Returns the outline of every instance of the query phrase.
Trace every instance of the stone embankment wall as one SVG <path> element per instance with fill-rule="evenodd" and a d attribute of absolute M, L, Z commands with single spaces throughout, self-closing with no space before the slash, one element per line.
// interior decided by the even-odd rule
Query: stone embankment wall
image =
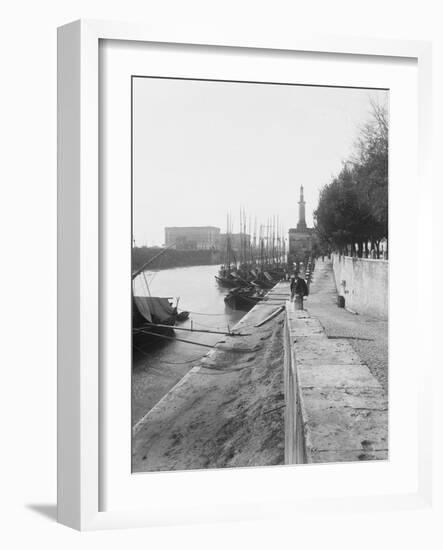
<path fill-rule="evenodd" d="M 388 456 L 388 405 L 386 396 L 381 386 L 345 339 L 329 339 L 318 320 L 311 317 L 308 311 L 295 310 L 293 302 L 286 303 L 285 329 L 285 436 L 285 464 L 380 460 L 386 460 Z"/>
<path fill-rule="evenodd" d="M 132 270 L 138 269 L 147 262 L 155 258 L 149 265 L 149 269 L 165 269 L 177 267 L 184 267 L 202 265 L 211 265 L 220 263 L 220 255 L 219 251 L 209 250 L 183 250 L 167 249 L 163 254 L 159 255 L 162 249 L 158 247 L 134 247 L 132 251 Z"/>
<path fill-rule="evenodd" d="M 332 256 L 334 273 L 338 294 L 344 297 L 345 301 L 345 307 L 358 313 L 364 313 L 379 318 L 384 319 L 388 319 L 389 287 L 388 283 L 389 271 L 389 264 L 387 260 L 379 260 L 359 258 L 355 258 L 333 254 Z"/>

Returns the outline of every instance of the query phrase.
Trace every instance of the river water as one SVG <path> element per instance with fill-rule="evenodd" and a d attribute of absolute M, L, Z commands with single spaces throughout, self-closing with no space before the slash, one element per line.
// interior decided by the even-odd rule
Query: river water
<path fill-rule="evenodd" d="M 196 266 L 144 272 L 152 296 L 179 298 L 179 310 L 186 310 L 191 312 L 188 320 L 177 327 L 224 331 L 233 327 L 247 312 L 233 310 L 225 305 L 224 297 L 228 290 L 219 287 L 214 277 L 218 273 L 218 265 Z M 145 349 L 143 353 L 134 353 L 132 377 L 132 419 L 133 425 L 144 416 L 210 349 L 194 344 L 187 343 L 175 340 L 162 340 Z M 224 336 L 220 335 L 175 330 L 176 338 L 212 346 Z M 147 288 L 142 274 L 134 280 L 134 295 L 147 295 Z"/>

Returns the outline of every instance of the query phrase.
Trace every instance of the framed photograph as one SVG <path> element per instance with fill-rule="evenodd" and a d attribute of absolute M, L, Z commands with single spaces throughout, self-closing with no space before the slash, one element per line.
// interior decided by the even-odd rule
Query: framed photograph
<path fill-rule="evenodd" d="M 430 247 L 428 207 L 432 191 L 428 171 L 430 132 L 430 47 L 428 43 L 303 36 L 279 37 L 187 36 L 116 22 L 80 21 L 58 29 L 59 338 L 58 375 L 58 521 L 81 530 L 287 516 L 314 510 L 370 510 L 427 506 L 431 497 L 429 410 L 430 331 L 422 319 L 425 272 L 420 256 Z"/>

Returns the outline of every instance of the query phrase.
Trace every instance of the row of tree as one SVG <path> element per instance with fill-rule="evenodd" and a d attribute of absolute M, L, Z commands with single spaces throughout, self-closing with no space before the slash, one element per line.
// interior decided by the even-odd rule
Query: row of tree
<path fill-rule="evenodd" d="M 350 250 L 359 256 L 369 254 L 369 250 L 375 248 L 378 257 L 381 240 L 388 239 L 388 122 L 387 109 L 383 106 L 373 103 L 370 120 L 364 125 L 357 141 L 353 157 L 343 163 L 343 167 L 339 174 L 321 190 L 318 206 L 314 214 L 317 235 L 321 249 L 325 251 L 337 250 L 341 253 Z"/>

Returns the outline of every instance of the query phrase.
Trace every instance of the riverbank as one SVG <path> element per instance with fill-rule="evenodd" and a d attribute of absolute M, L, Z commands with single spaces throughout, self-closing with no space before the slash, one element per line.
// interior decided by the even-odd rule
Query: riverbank
<path fill-rule="evenodd" d="M 235 332 L 247 332 L 248 336 L 228 336 L 222 340 L 202 359 L 133 428 L 132 468 L 134 472 L 149 471 L 271 465 L 284 464 L 284 393 L 282 336 L 283 326 L 283 312 L 260 326 L 256 326 L 265 320 L 282 305 L 289 296 L 289 283 L 279 283 L 268 294 L 269 303 L 262 302 L 245 315 L 235 327 Z"/>
<path fill-rule="evenodd" d="M 133 354 L 132 383 L 132 426 L 145 415 L 209 351 L 206 345 L 213 346 L 221 339 L 221 335 L 196 332 L 184 332 L 179 329 L 200 329 L 227 332 L 248 312 L 233 310 L 225 305 L 224 298 L 227 291 L 218 285 L 215 279 L 219 266 L 196 266 L 145 272 L 152 295 L 174 297 L 174 301 L 179 298 L 179 309 L 190 311 L 190 318 L 178 326 L 174 340 L 162 340 L 144 349 L 143 353 L 137 352 Z M 138 277 L 134 282 L 134 287 L 137 294 L 145 296 L 147 291 L 144 283 L 144 277 Z M 200 345 L 186 343 L 179 340 L 191 340 Z"/>
<path fill-rule="evenodd" d="M 320 462 L 385 459 L 388 453 L 387 442 L 387 323 L 380 320 L 353 314 L 336 306 L 336 291 L 331 262 L 317 262 L 309 296 L 305 302 L 305 312 L 295 310 L 288 323 L 289 339 L 284 324 L 284 306 L 289 297 L 289 283 L 280 281 L 269 293 L 267 302 L 260 302 L 237 323 L 234 330 L 244 335 L 219 338 L 213 349 L 198 360 L 189 371 L 147 414 L 134 423 L 132 455 L 133 472 L 250 466 L 280 465 L 288 461 L 284 454 L 290 446 L 285 441 L 292 426 L 296 428 L 291 440 L 297 442 L 294 453 L 300 462 Z M 285 401 L 285 375 L 288 371 L 289 348 L 294 350 L 293 380 L 297 383 L 291 399 Z"/>
<path fill-rule="evenodd" d="M 213 250 L 184 250 L 166 249 L 159 247 L 133 247 L 132 252 L 132 268 L 133 272 L 139 269 L 144 265 L 149 262 L 149 269 L 165 269 L 177 267 L 183 267 L 203 265 L 212 265 L 220 263 L 220 255 L 219 251 Z"/>

